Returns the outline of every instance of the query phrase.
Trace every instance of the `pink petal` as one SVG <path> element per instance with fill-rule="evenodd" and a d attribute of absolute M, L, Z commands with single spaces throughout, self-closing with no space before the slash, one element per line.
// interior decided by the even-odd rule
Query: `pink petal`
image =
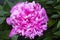
<path fill-rule="evenodd" d="M 10 26 L 11 22 L 11 18 L 10 20 L 9 16 L 6 20 L 7 24 L 9 24 Z"/>
<path fill-rule="evenodd" d="M 9 37 L 11 37 L 15 35 L 16 34 L 15 29 L 12 29 L 9 35 Z"/>
<path fill-rule="evenodd" d="M 43 13 L 41 14 L 45 15 L 47 21 L 48 21 L 48 17 L 46 13 L 46 11 L 43 7 L 42 10 Z"/>

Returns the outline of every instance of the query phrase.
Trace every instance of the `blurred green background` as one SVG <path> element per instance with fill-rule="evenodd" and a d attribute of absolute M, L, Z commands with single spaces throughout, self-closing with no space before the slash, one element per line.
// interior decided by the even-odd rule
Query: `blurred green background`
<path fill-rule="evenodd" d="M 60 0 L 35 0 L 37 2 L 41 4 L 41 6 L 45 8 L 47 12 L 47 14 L 49 18 L 48 24 L 48 28 L 47 31 L 45 31 L 43 36 L 41 37 L 36 36 L 33 40 L 60 40 Z M 27 38 L 25 38 L 21 36 L 16 35 L 11 38 L 9 38 L 9 34 L 12 27 L 7 24 L 6 22 L 6 18 L 10 16 L 10 10 L 12 6 L 19 2 L 22 2 L 27 1 L 32 2 L 33 0 L 0 0 L 0 40 L 31 40 Z"/>

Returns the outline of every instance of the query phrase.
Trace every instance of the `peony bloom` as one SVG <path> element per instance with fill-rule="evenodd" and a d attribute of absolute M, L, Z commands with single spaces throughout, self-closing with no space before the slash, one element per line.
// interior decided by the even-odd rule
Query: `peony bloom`
<path fill-rule="evenodd" d="M 10 33 L 9 37 L 11 37 L 16 34 L 22 35 L 23 36 L 31 38 L 29 39 L 34 39 L 34 37 L 38 35 L 38 36 L 42 36 L 43 35 L 43 31 L 46 30 L 47 30 L 47 23 L 48 19 L 45 9 L 41 7 L 42 6 L 38 3 L 35 3 L 35 1 L 31 2 L 26 2 L 18 3 L 14 6 L 12 8 L 10 12 L 11 13 L 10 18 L 9 16 L 6 20 L 9 25 L 12 25 L 12 29 Z"/>

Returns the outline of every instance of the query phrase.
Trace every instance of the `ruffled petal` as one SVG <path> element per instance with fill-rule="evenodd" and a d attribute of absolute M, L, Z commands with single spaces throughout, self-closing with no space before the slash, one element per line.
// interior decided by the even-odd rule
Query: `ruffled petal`
<path fill-rule="evenodd" d="M 11 18 L 10 20 L 9 16 L 6 20 L 7 24 L 9 24 L 10 26 L 11 22 Z"/>
<path fill-rule="evenodd" d="M 42 13 L 43 11 L 42 15 L 45 15 L 46 20 L 48 21 L 48 17 L 46 13 L 46 11 L 43 7 L 42 9 Z"/>
<path fill-rule="evenodd" d="M 10 33 L 9 36 L 9 37 L 13 37 L 16 33 L 14 28 L 13 28 Z"/>

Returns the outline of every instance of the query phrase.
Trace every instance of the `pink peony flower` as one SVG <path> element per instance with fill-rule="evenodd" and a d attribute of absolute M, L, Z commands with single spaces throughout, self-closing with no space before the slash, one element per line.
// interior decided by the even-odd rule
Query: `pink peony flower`
<path fill-rule="evenodd" d="M 16 34 L 22 35 L 23 36 L 31 38 L 29 39 L 34 39 L 34 38 L 36 35 L 41 36 L 43 35 L 43 31 L 46 30 L 47 30 L 47 23 L 48 19 L 45 9 L 41 7 L 42 6 L 38 3 L 35 3 L 35 1 L 31 2 L 26 2 L 18 3 L 14 6 L 12 8 L 10 12 L 11 13 L 10 17 L 6 18 L 8 19 L 6 20 L 9 25 L 12 25 L 12 29 L 10 34 L 9 37 L 11 37 Z"/>

